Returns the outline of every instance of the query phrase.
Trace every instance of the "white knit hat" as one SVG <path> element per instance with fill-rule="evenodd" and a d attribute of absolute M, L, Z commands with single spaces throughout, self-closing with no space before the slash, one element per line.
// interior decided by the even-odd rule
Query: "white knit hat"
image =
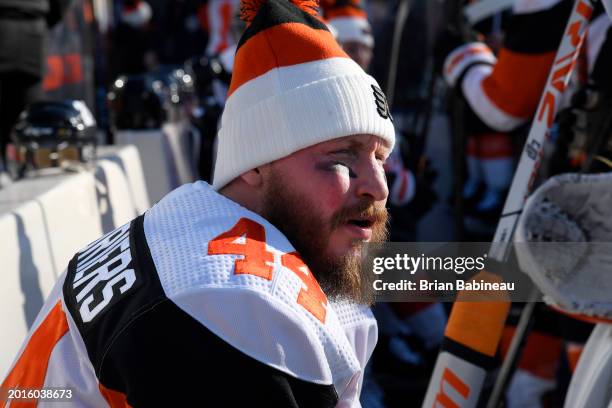
<path fill-rule="evenodd" d="M 218 136 L 218 147 L 213 186 L 217 191 L 244 172 L 289 155 L 299 150 L 325 141 L 356 134 L 371 134 L 384 138 L 392 147 L 395 140 L 394 128 L 385 97 L 374 78 L 368 75 L 344 53 L 322 21 L 315 15 L 317 2 L 310 0 L 243 0 L 241 4 L 242 17 L 249 25 L 238 45 L 231 84 Z"/>

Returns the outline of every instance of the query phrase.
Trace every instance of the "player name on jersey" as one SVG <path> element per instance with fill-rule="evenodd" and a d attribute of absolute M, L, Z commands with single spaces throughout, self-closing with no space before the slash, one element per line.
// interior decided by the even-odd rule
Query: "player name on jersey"
<path fill-rule="evenodd" d="M 122 227 L 110 233 L 93 243 L 77 255 L 76 266 L 69 268 L 68 278 L 71 283 L 72 292 L 83 323 L 87 323 L 93 320 L 106 307 L 110 304 L 114 297 L 120 296 L 133 287 L 136 279 L 130 245 L 130 222 Z"/>

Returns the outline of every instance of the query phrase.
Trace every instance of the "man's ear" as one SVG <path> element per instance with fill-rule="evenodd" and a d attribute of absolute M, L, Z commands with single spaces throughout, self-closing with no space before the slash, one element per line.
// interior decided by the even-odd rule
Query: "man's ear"
<path fill-rule="evenodd" d="M 256 168 L 241 174 L 240 178 L 250 186 L 253 187 L 257 187 L 262 186 L 263 182 L 262 174 L 259 168 Z"/>

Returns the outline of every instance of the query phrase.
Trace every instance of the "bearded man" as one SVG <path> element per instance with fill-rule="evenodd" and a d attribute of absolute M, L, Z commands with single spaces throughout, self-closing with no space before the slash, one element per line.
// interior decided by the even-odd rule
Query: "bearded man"
<path fill-rule="evenodd" d="M 387 189 L 382 166 L 394 143 L 394 129 L 384 96 L 376 82 L 343 52 L 316 13 L 314 0 L 242 1 L 242 17 L 249 24 L 238 46 L 234 71 L 220 132 L 213 186 L 200 182 L 179 187 L 139 218 L 92 243 L 75 256 L 41 312 L 3 388 L 71 388 L 71 402 L 77 406 L 237 406 L 300 407 L 358 406 L 364 368 L 376 341 L 376 324 L 367 307 L 372 298 L 359 265 L 363 243 L 385 239 Z"/>

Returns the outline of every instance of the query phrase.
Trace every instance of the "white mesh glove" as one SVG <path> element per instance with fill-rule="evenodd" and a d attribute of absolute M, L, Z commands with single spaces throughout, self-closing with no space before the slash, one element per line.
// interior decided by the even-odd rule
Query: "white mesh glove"
<path fill-rule="evenodd" d="M 527 202 L 515 233 L 515 246 L 520 267 L 533 281 L 545 295 L 544 300 L 569 312 L 600 318 L 612 318 L 612 173 L 593 175 L 565 174 L 551 178 L 534 192 Z"/>

